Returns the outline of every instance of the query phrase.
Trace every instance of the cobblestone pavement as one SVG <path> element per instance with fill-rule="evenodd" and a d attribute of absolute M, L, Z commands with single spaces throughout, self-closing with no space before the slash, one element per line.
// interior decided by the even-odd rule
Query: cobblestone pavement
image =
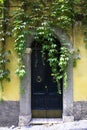
<path fill-rule="evenodd" d="M 87 130 L 87 120 L 80 120 L 82 121 L 77 121 L 64 123 L 56 124 L 51 124 L 37 125 L 32 125 L 24 127 L 19 127 L 11 126 L 10 128 L 6 127 L 0 127 L 0 130 Z"/>

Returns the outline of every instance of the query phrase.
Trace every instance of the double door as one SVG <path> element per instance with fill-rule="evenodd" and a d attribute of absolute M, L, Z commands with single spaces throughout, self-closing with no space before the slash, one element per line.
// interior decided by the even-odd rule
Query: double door
<path fill-rule="evenodd" d="M 32 116 L 37 118 L 48 118 L 61 117 L 62 115 L 62 95 L 58 94 L 57 84 L 55 80 L 51 75 L 51 69 L 48 63 L 48 62 L 45 61 L 45 64 L 44 61 L 42 59 L 41 51 L 39 50 L 34 50 L 32 51 L 31 60 L 32 58 L 31 63 L 31 67 L 32 73 L 31 71 L 32 80 L 31 78 L 32 94 L 31 102 L 32 106 Z M 62 80 L 60 83 L 62 89 Z"/>

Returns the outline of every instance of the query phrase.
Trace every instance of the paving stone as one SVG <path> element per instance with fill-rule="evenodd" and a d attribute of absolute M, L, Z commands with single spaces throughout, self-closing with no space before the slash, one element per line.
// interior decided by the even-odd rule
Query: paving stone
<path fill-rule="evenodd" d="M 49 124 L 51 123 L 40 125 L 36 124 L 38 125 L 31 125 L 23 127 L 15 127 L 14 125 L 9 128 L 10 127 L 0 127 L 0 130 L 87 130 L 87 120 L 83 120 L 79 121 L 70 122 L 62 123 L 57 124 L 59 123 L 55 124 L 53 123 Z"/>

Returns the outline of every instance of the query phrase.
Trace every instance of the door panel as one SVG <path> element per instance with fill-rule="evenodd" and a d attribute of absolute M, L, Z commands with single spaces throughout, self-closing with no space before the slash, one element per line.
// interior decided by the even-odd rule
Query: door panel
<path fill-rule="evenodd" d="M 51 69 L 48 63 L 46 61 L 44 65 L 43 62 L 40 50 L 33 50 L 32 53 L 31 57 L 32 61 L 31 60 L 32 80 L 31 82 L 32 86 L 32 101 L 31 99 L 32 105 L 32 113 L 33 117 L 39 117 L 37 118 L 41 117 L 45 118 L 50 117 L 60 117 L 62 114 L 62 93 L 60 96 L 57 92 L 57 85 L 55 81 L 51 75 Z M 62 80 L 61 82 L 61 88 L 62 86 Z"/>
<path fill-rule="evenodd" d="M 32 117 L 35 118 L 61 118 L 62 116 L 62 110 L 32 110 Z"/>

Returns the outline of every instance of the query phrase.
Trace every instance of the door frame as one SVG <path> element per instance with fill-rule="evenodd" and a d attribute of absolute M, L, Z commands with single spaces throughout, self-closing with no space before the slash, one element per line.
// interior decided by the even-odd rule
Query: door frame
<path fill-rule="evenodd" d="M 31 105 L 31 86 L 32 88 L 31 83 L 31 55 L 32 51 L 31 46 L 34 40 L 34 37 L 32 36 L 27 36 L 26 43 L 26 50 L 25 55 L 23 59 L 23 61 L 25 64 L 26 74 L 24 78 L 20 81 L 20 88 L 24 89 L 24 94 L 20 95 L 20 107 L 19 124 L 21 126 L 28 125 L 32 118 Z M 65 89 L 63 89 L 63 107 L 62 120 L 65 121 L 72 121 L 74 120 L 73 111 L 73 58 L 71 57 L 69 61 L 68 66 L 66 71 L 67 75 L 67 88 Z M 72 44 L 69 37 L 63 30 L 55 28 L 55 33 L 57 37 L 61 44 L 62 46 L 62 40 L 63 38 L 66 42 L 67 43 L 66 46 L 68 48 L 71 50 L 72 48 Z"/>

